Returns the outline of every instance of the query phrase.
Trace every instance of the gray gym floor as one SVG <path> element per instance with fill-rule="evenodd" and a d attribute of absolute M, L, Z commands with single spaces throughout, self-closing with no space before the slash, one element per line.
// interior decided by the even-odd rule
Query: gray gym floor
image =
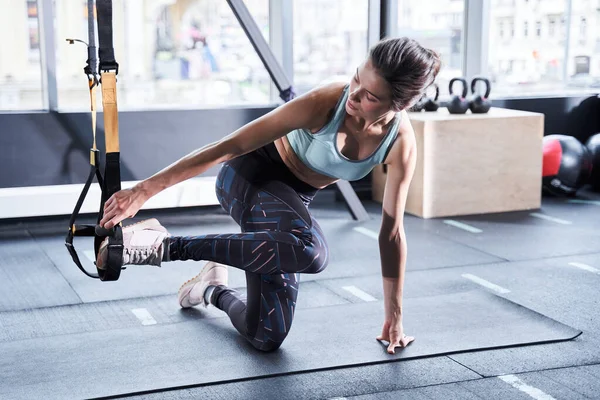
<path fill-rule="evenodd" d="M 375 341 L 383 321 L 382 290 L 377 238 L 381 209 L 380 203 L 364 202 L 373 219 L 363 223 L 354 222 L 342 203 L 334 201 L 332 193 L 321 192 L 310 207 L 328 238 L 332 256 L 328 268 L 318 275 L 302 275 L 295 322 L 283 347 L 274 353 L 260 354 L 245 345 L 224 314 L 216 308 L 180 310 L 175 294 L 182 282 L 197 274 L 204 263 L 175 262 L 156 267 L 128 267 L 117 282 L 105 283 L 85 277 L 72 262 L 63 242 L 68 219 L 60 218 L 24 222 L 8 221 L 0 225 L 0 399 L 130 397 L 148 399 L 324 399 L 336 398 L 376 399 L 561 399 L 600 398 L 600 229 L 600 194 L 582 191 L 576 200 L 544 198 L 541 210 L 426 220 L 407 215 L 406 225 L 409 255 L 405 285 L 405 332 L 416 337 L 416 342 L 394 356 L 385 355 L 385 345 Z M 135 220 L 155 216 L 175 235 L 239 231 L 234 222 L 216 207 L 143 212 Z M 242 289 L 246 281 L 241 271 L 230 268 L 230 286 Z M 90 238 L 78 238 L 75 245 L 81 257 L 93 247 Z"/>

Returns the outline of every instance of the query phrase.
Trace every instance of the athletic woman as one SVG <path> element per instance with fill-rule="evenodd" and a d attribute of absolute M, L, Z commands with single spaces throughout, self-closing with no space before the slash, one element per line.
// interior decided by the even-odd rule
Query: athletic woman
<path fill-rule="evenodd" d="M 402 298 L 407 251 L 403 219 L 407 194 L 415 166 L 416 150 L 414 134 L 405 110 L 415 103 L 434 80 L 440 68 L 440 60 L 436 53 L 407 38 L 384 39 L 371 48 L 367 58 L 357 69 L 349 83 L 332 83 L 321 86 L 284 104 L 220 140 L 195 151 L 130 189 L 118 191 L 106 203 L 100 225 L 110 229 L 126 218 L 133 217 L 148 199 L 167 188 L 198 175 L 218 164 L 223 163 L 216 180 L 216 193 L 221 206 L 240 225 L 241 233 L 173 236 L 153 218 L 124 228 L 124 264 L 160 265 L 164 262 L 179 260 L 208 261 L 198 276 L 183 284 L 178 293 L 180 307 L 212 304 L 227 313 L 233 325 L 257 350 L 270 351 L 280 347 L 291 328 L 298 294 L 300 274 L 317 274 L 328 265 L 329 253 L 327 242 L 319 225 L 307 208 L 317 192 L 340 179 L 351 181 L 363 178 L 378 164 L 387 164 L 387 175 L 383 200 L 379 244 L 384 294 L 384 321 L 382 331 L 377 339 L 389 342 L 388 352 L 394 354 L 395 348 L 407 346 L 414 338 L 404 334 L 402 322 Z M 227 266 L 245 270 L 247 283 L 247 296 L 243 299 L 239 292 L 227 286 Z M 98 267 L 102 269 L 106 255 L 104 242 L 98 257 Z"/>

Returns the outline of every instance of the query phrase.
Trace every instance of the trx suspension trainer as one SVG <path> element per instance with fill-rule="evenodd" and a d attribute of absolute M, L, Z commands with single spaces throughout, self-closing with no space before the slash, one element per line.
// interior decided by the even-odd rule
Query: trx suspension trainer
<path fill-rule="evenodd" d="M 121 190 L 120 159 L 116 78 L 118 71 L 118 64 L 115 59 L 113 44 L 112 15 L 112 0 L 96 0 L 96 7 L 99 47 L 98 52 L 99 64 L 97 69 L 97 63 L 94 28 L 94 0 L 88 0 L 87 6 L 88 16 L 88 43 L 75 39 L 67 39 L 71 44 L 77 41 L 87 45 L 88 53 L 87 64 L 84 71 L 88 78 L 88 85 L 90 94 L 93 143 L 90 152 L 90 171 L 86 182 L 75 207 L 69 222 L 69 229 L 65 240 L 65 244 L 74 262 L 85 275 L 105 281 L 113 281 L 118 280 L 122 268 L 123 240 L 121 223 L 108 230 L 100 227 L 99 223 L 103 216 L 105 202 L 115 193 Z M 97 261 L 99 247 L 103 240 L 108 237 L 108 258 L 104 269 L 97 269 L 97 273 L 90 273 L 82 265 L 73 244 L 73 239 L 77 236 L 94 236 L 94 253 Z M 96 225 L 76 225 L 75 221 L 85 198 L 93 181 L 95 176 L 101 189 L 101 203 Z M 106 152 L 104 174 L 100 170 L 100 164 L 99 151 L 96 146 L 96 88 L 101 86 L 104 121 L 104 128 Z"/>

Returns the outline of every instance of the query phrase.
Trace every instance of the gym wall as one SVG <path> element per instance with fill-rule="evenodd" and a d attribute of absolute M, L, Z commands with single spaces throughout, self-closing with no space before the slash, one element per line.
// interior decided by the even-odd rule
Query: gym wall
<path fill-rule="evenodd" d="M 1 155 L 0 163 L 0 188 L 73 184 L 85 183 L 89 170 L 89 151 L 92 144 L 91 113 L 45 113 L 0 114 L 0 124 L 2 131 L 0 138 Z M 247 123 L 269 112 L 273 107 L 252 108 L 119 112 L 119 121 L 121 160 L 122 181 L 142 180 L 196 149 L 216 141 Z M 103 115 L 98 113 L 98 133 L 97 146 L 104 154 Z M 200 176 L 216 176 L 218 167 L 213 167 Z"/>
<path fill-rule="evenodd" d="M 0 114 L 0 124 L 2 131 L 0 138 L 0 188 L 85 183 L 89 170 L 89 150 L 91 146 L 90 113 L 43 113 Z M 248 122 L 259 117 L 272 110 L 274 106 L 266 107 L 187 110 L 120 112 L 120 132 L 123 181 L 142 180 L 170 164 L 193 150 L 218 140 Z M 545 134 L 562 133 L 582 138 L 600 130 L 599 99 L 595 96 L 575 97 L 529 98 L 494 100 L 493 106 L 545 113 Z M 370 192 L 370 175 L 352 184 L 358 194 Z M 99 134 L 98 147 L 102 150 L 104 145 L 102 133 L 103 120 L 99 114 Z M 218 172 L 216 167 L 205 172 L 203 176 L 214 176 Z"/>

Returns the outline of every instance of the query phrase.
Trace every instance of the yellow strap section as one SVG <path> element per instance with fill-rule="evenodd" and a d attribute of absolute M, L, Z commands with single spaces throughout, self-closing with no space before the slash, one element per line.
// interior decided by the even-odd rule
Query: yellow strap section
<path fill-rule="evenodd" d="M 90 94 L 92 122 L 93 142 L 92 150 L 90 152 L 90 164 L 95 166 L 97 161 L 94 150 L 97 150 L 96 137 L 97 122 L 96 91 L 97 86 L 94 79 L 90 78 L 88 82 L 89 86 Z"/>
<path fill-rule="evenodd" d="M 104 118 L 105 140 L 107 153 L 116 153 L 120 151 L 119 144 L 119 133 L 118 118 L 117 101 L 116 78 L 116 74 L 113 72 L 104 72 L 101 74 L 102 94 L 102 98 Z"/>
<path fill-rule="evenodd" d="M 92 119 L 93 141 L 93 149 L 95 150 L 97 149 L 96 140 L 96 129 L 97 125 L 96 121 L 97 117 L 96 100 L 96 89 L 97 85 L 95 85 L 94 79 L 89 79 L 90 94 L 91 106 Z"/>

